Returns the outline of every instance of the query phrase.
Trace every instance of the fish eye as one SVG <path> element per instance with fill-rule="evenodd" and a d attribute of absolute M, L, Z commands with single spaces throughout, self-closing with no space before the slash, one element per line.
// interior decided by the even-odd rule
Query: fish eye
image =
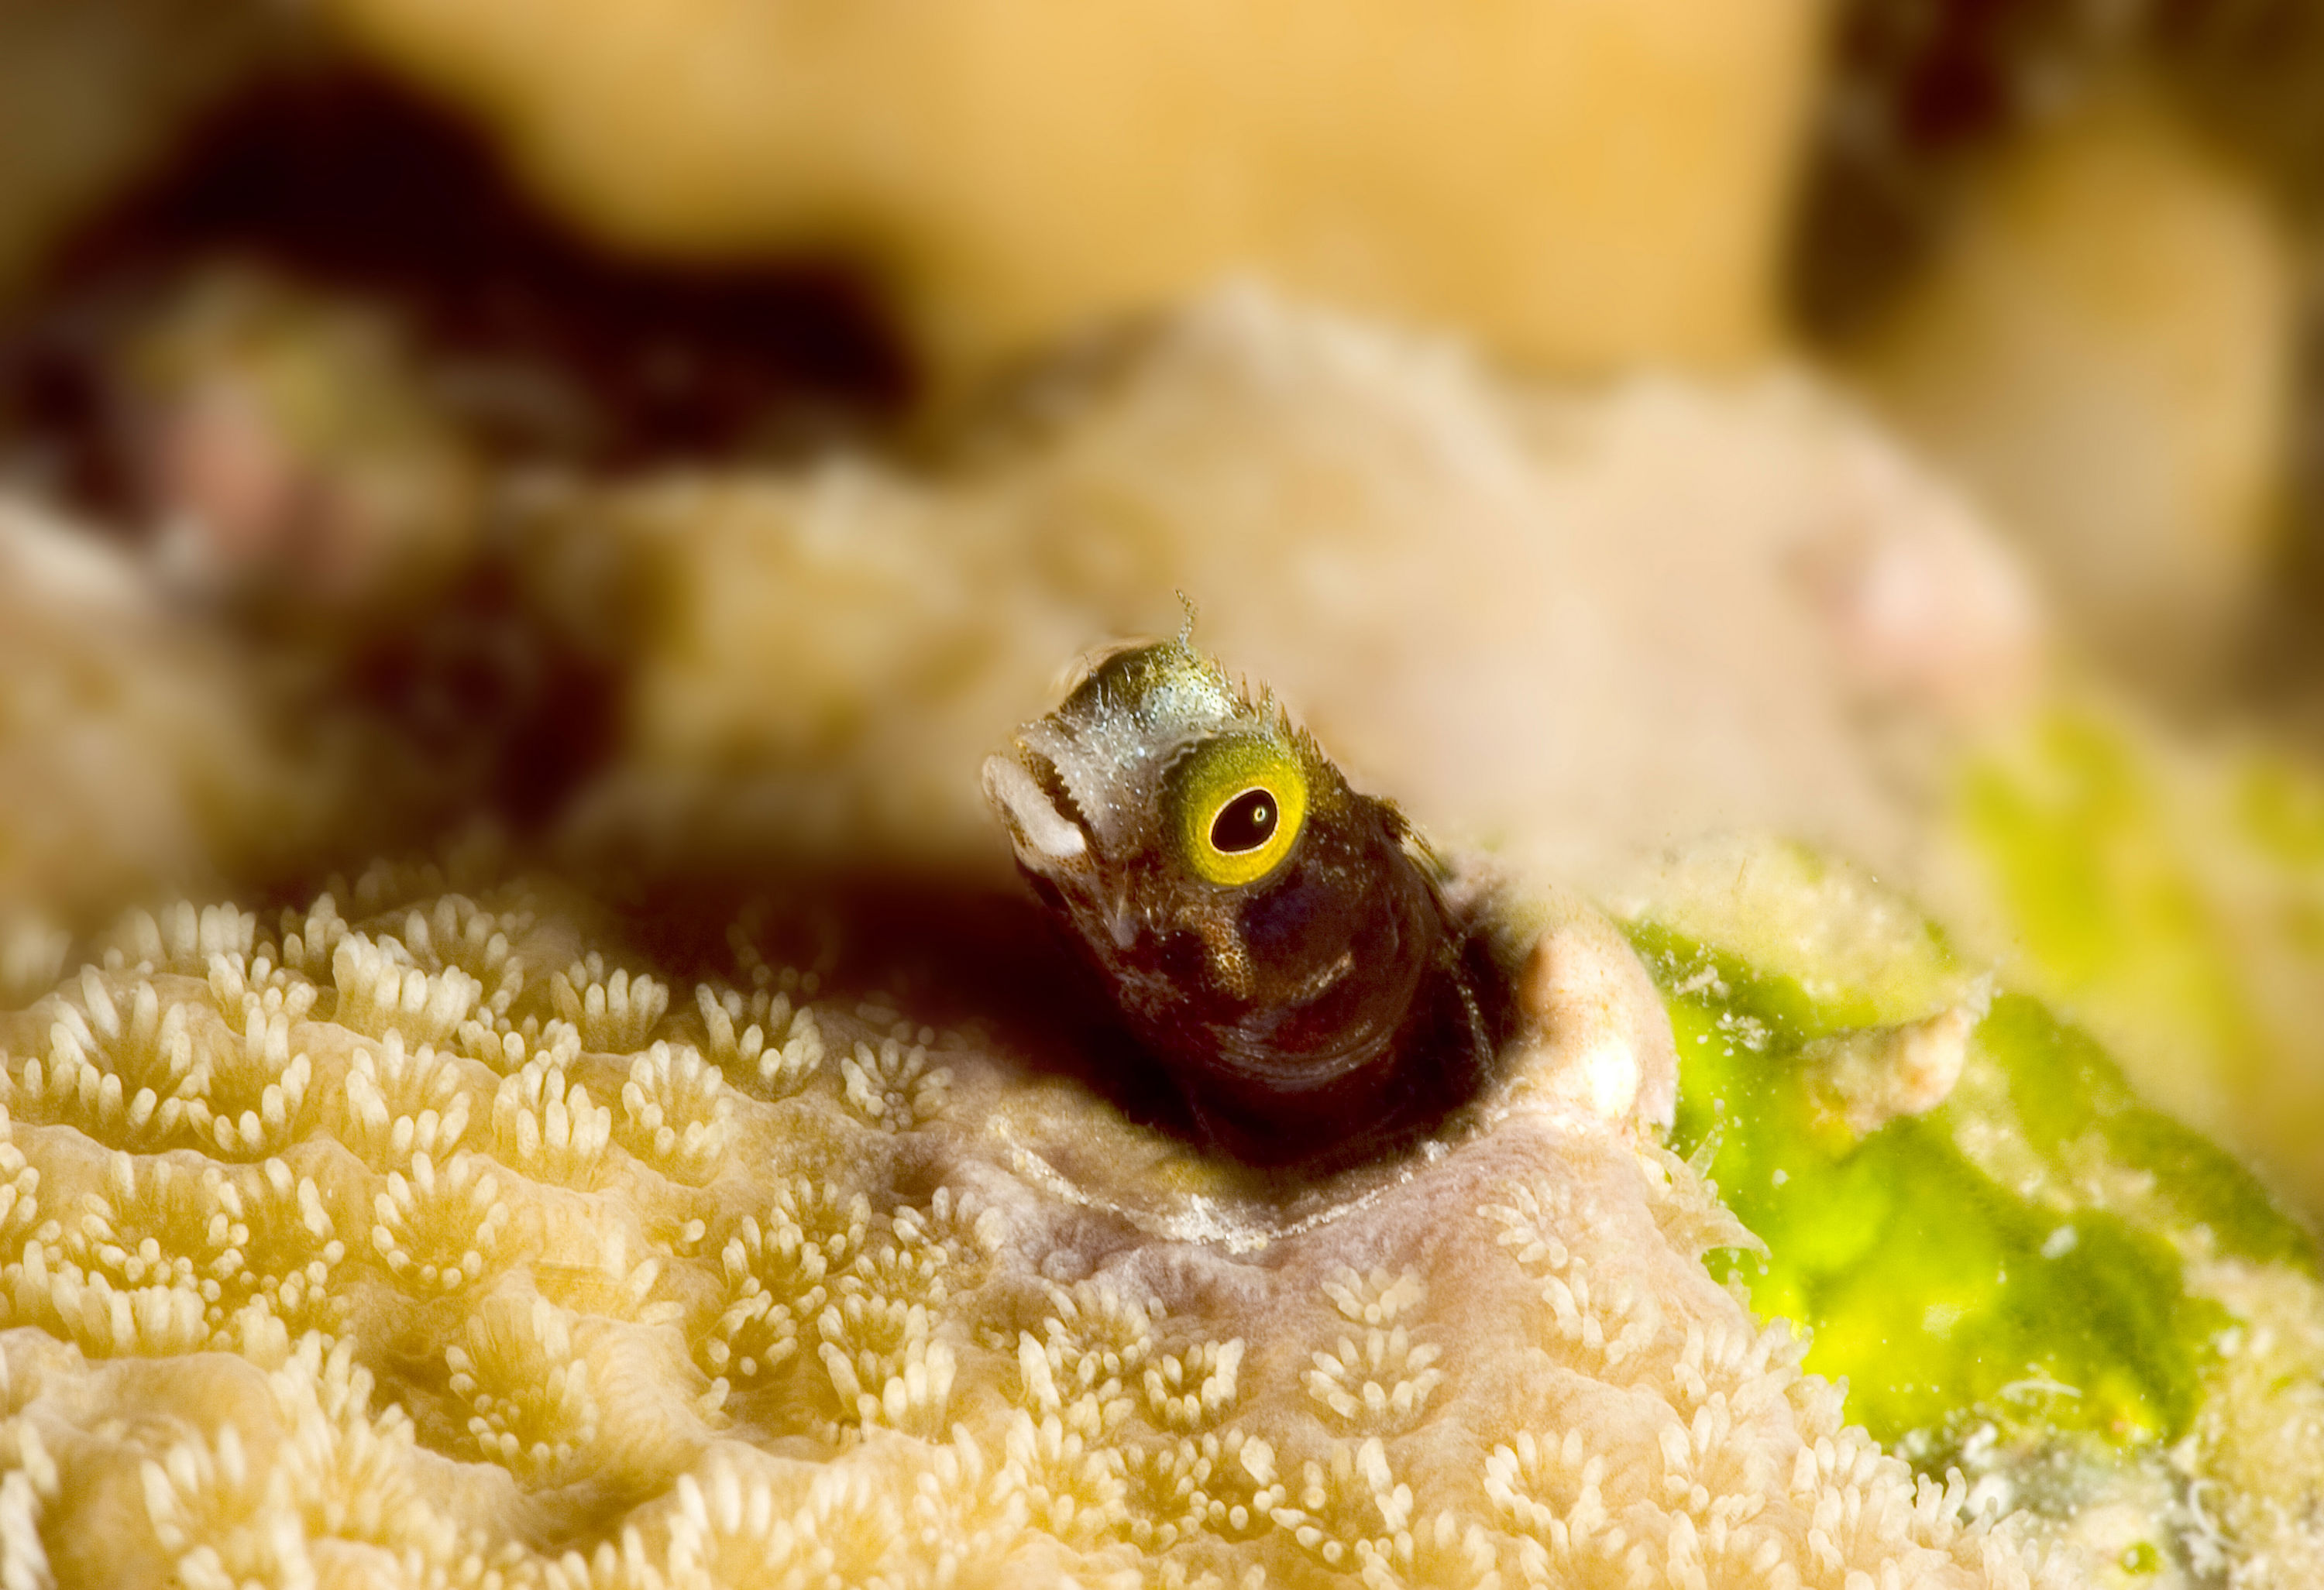
<path fill-rule="evenodd" d="M 1304 770 L 1286 749 L 1259 737 L 1229 736 L 1205 742 L 1190 752 L 1175 770 L 1169 796 L 1176 809 L 1173 828 L 1182 860 L 1198 878 L 1228 887 L 1255 882 L 1271 873 L 1290 851 L 1304 822 L 1309 795 Z"/>
<path fill-rule="evenodd" d="M 1280 806 L 1268 788 L 1252 787 L 1237 795 L 1220 810 L 1210 829 L 1210 843 L 1214 850 L 1226 854 L 1240 854 L 1261 847 L 1274 834 L 1278 822 Z"/>

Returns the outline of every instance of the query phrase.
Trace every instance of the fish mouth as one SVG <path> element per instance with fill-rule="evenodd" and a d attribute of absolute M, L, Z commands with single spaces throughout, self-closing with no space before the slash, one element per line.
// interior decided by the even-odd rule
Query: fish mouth
<path fill-rule="evenodd" d="M 1014 752 L 991 755 L 982 767 L 982 786 L 989 803 L 1008 825 L 1018 857 L 1027 867 L 1047 877 L 1089 861 L 1091 848 L 1088 830 L 1052 761 L 1019 742 Z"/>
<path fill-rule="evenodd" d="M 1128 949 L 1137 939 L 1142 917 L 1123 885 L 1107 892 L 1101 886 L 1093 832 L 1059 767 L 1049 756 L 1019 740 L 1011 751 L 987 758 L 982 778 L 988 801 L 1008 826 L 1018 859 L 1028 872 L 1063 888 L 1072 914 L 1085 933 L 1104 933 L 1118 949 Z"/>

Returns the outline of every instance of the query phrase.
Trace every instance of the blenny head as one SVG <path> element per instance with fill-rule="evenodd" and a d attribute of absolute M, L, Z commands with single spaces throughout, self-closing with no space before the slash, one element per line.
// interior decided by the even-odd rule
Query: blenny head
<path fill-rule="evenodd" d="M 1491 1055 L 1491 1024 L 1469 975 L 1468 937 L 1445 907 L 1436 863 L 1391 803 L 1354 792 L 1316 744 L 1264 694 L 1255 699 L 1183 639 L 1121 648 L 1098 659 L 1055 712 L 1019 729 L 1010 748 L 986 761 L 983 786 L 1035 889 L 1083 942 L 1141 1041 L 1167 1067 L 1211 1137 L 1247 1159 L 1295 1160 L 1388 1134 L 1458 1102 Z"/>

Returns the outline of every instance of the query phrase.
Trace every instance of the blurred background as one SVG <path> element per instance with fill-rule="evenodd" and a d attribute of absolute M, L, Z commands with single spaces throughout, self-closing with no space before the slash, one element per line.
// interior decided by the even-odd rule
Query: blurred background
<path fill-rule="evenodd" d="M 969 0 L 943 8 L 760 0 L 0 0 L 0 1006 L 37 993 L 86 932 L 155 890 L 263 899 L 364 861 L 470 839 L 632 887 L 665 876 L 980 875 L 999 863 L 976 802 L 975 763 L 1091 644 L 1176 627 L 1184 590 L 1209 647 L 1280 689 L 1358 773 L 1440 832 L 1614 895 L 1655 859 L 1738 830 L 1781 832 L 1861 862 L 1928 903 L 1962 945 L 2099 1029 L 2153 1095 L 2240 1147 L 2310 1213 L 2324 1201 L 2324 11 L 2288 0 L 1497 0 L 1425 13 L 1383 0 Z"/>

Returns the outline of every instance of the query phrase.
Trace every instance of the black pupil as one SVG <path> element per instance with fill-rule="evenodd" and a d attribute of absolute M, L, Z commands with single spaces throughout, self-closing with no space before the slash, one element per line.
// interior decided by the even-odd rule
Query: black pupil
<path fill-rule="evenodd" d="M 1264 845 L 1277 831 L 1279 806 L 1268 790 L 1253 787 L 1235 796 L 1220 811 L 1212 826 L 1209 839 L 1215 849 L 1225 853 L 1246 852 Z"/>

